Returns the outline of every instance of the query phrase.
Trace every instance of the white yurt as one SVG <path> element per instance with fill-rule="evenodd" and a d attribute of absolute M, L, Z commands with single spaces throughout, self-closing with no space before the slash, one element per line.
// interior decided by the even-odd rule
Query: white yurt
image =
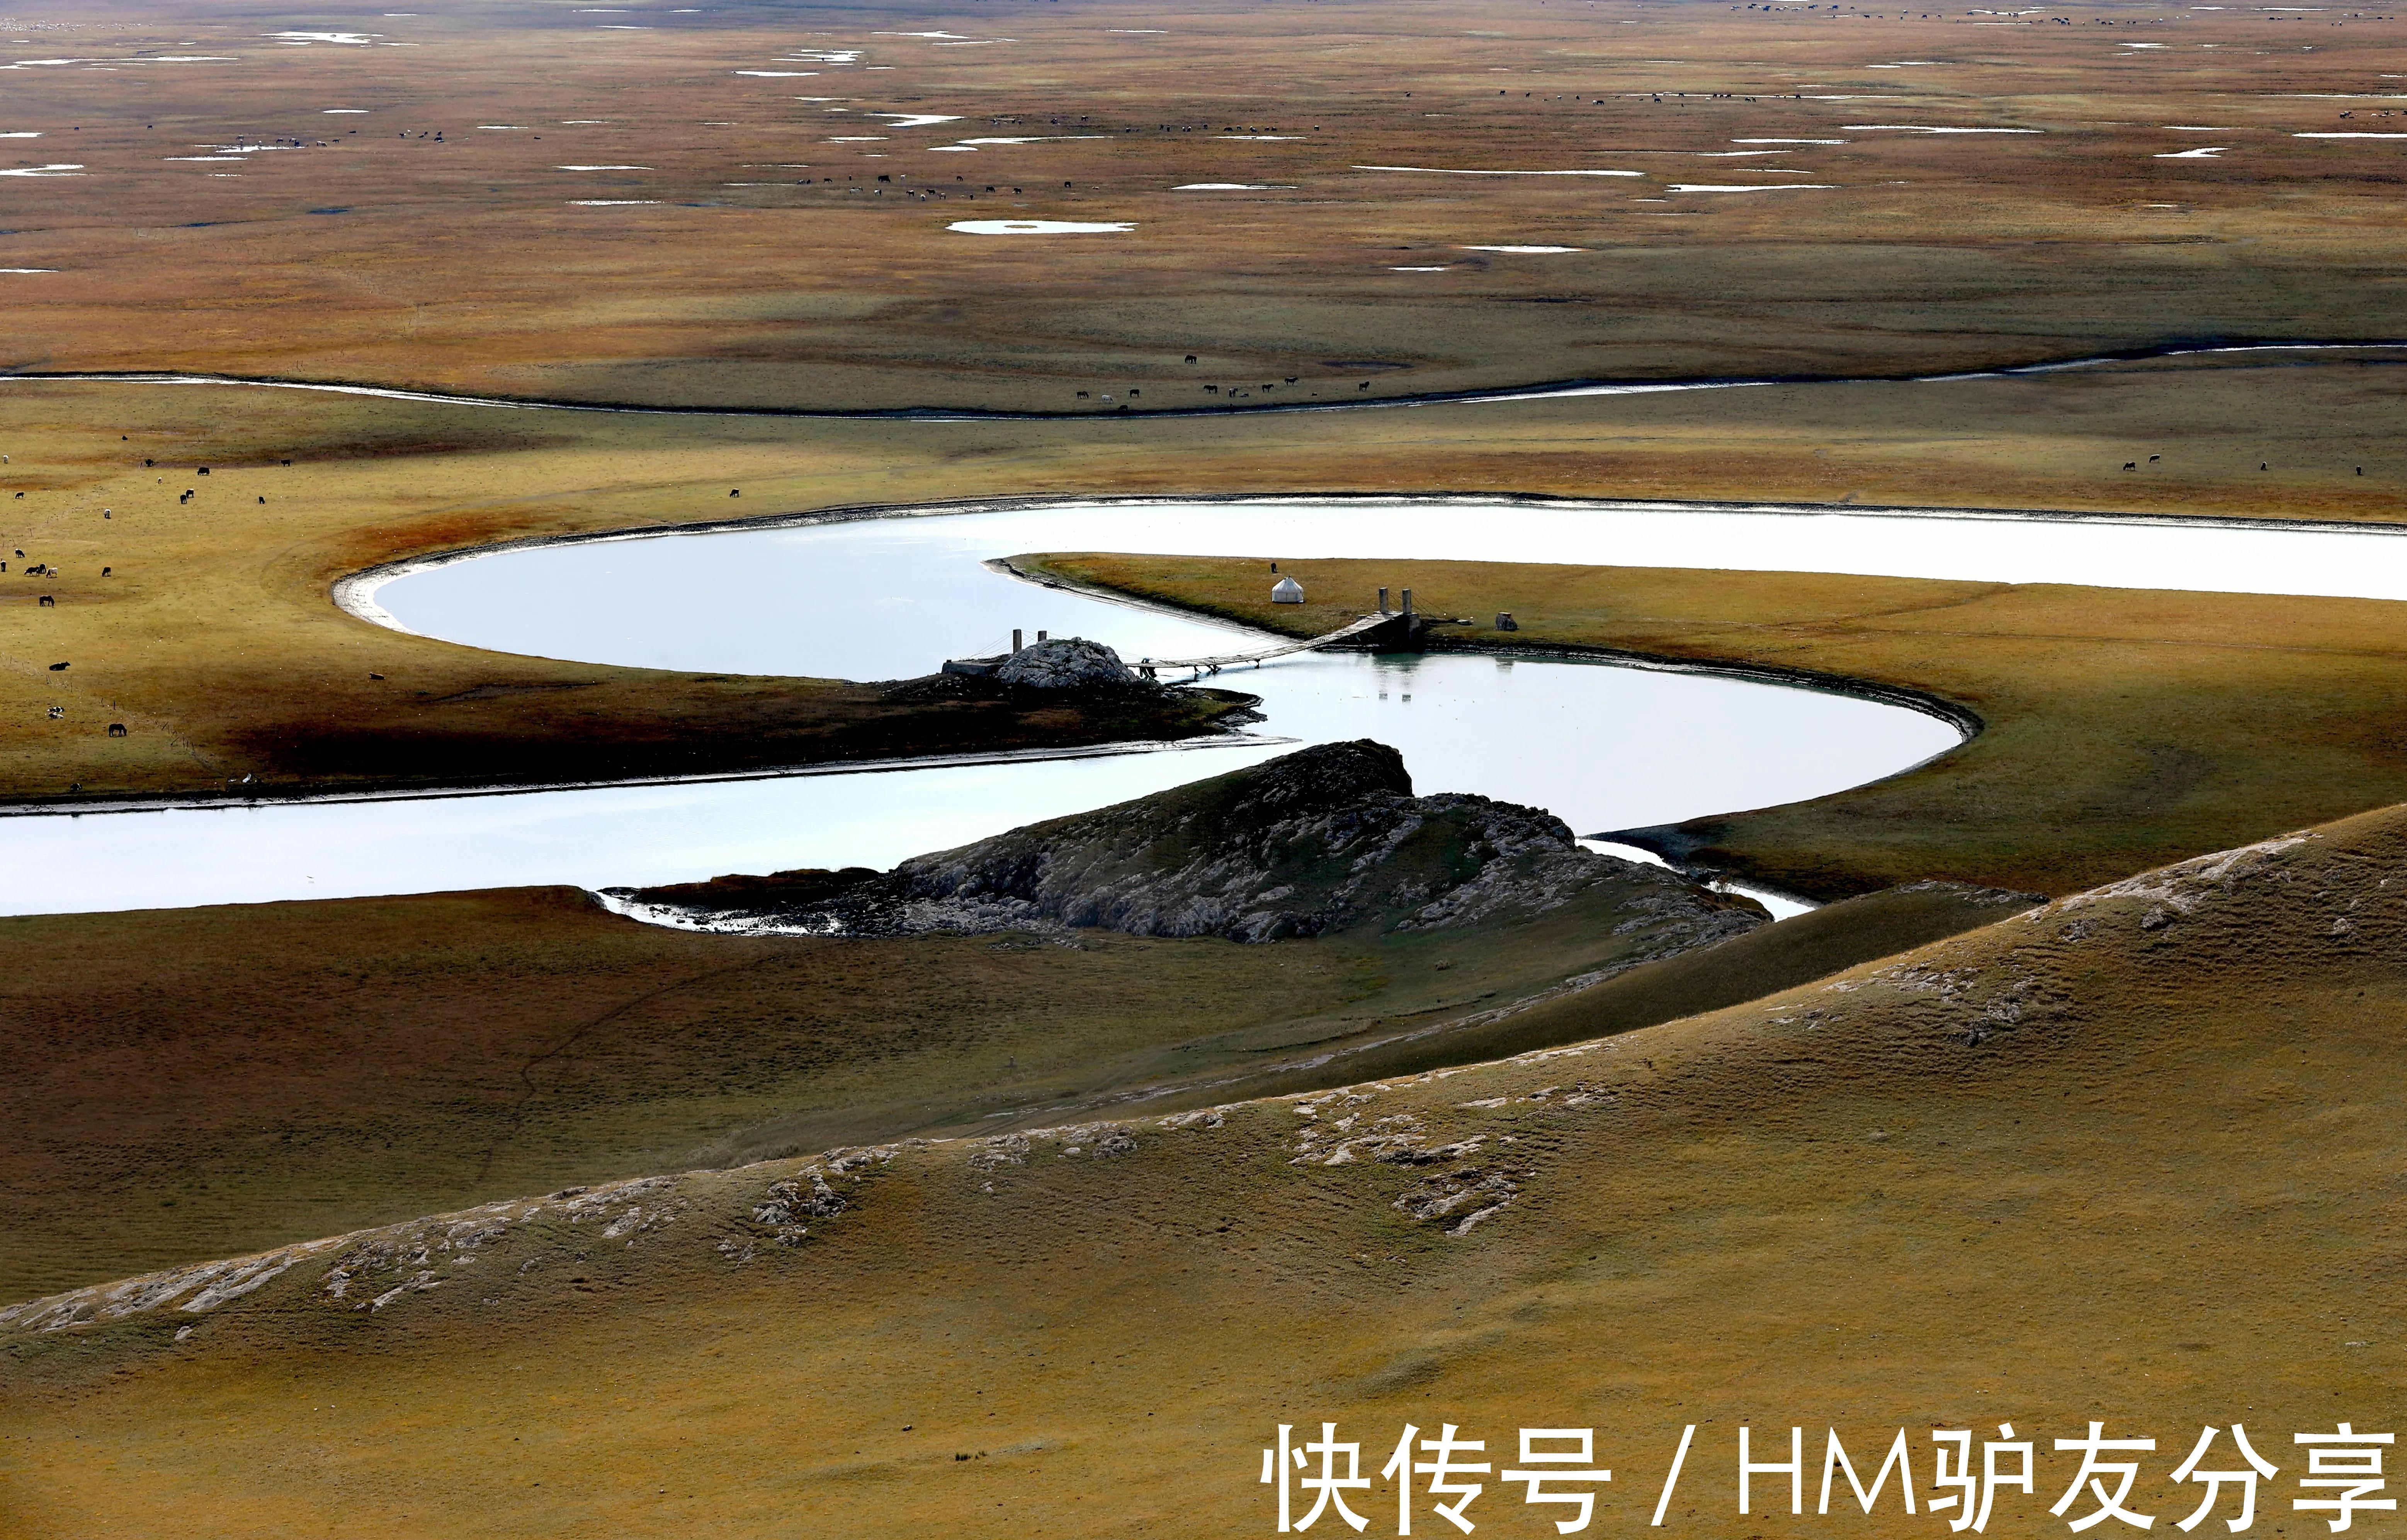
<path fill-rule="evenodd" d="M 1303 588 L 1291 577 L 1284 577 L 1272 589 L 1272 600 L 1274 603 L 1293 604 L 1302 604 L 1304 599 Z"/>

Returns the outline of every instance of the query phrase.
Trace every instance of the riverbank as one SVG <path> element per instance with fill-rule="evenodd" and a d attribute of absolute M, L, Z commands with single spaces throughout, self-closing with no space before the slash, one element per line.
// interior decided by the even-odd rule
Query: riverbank
<path fill-rule="evenodd" d="M 2386 601 L 1785 573 L 1493 563 L 1276 559 L 1306 590 L 1303 605 L 1272 605 L 1267 554 L 1244 559 L 1054 554 L 1016 559 L 1034 572 L 1292 635 L 1312 635 L 1359 613 L 1376 587 L 1413 587 L 1421 613 L 1474 619 L 1432 633 L 1441 648 L 1637 658 L 1687 667 L 1751 669 L 1823 687 L 1930 698 L 1982 728 L 1962 746 L 1906 773 L 1817 799 L 1637 831 L 1588 830 L 1774 888 L 1826 900 L 1933 877 L 2059 895 L 2179 858 L 2407 798 L 2407 766 L 2394 751 L 2407 726 L 2407 605 Z M 1513 614 L 1517 631 L 1493 629 L 1498 612 Z"/>
<path fill-rule="evenodd" d="M 329 601 L 335 586 L 366 570 L 515 543 L 710 526 L 736 517 L 809 518 L 1074 497 L 1417 493 L 1948 507 L 2396 522 L 2407 465 L 2381 442 L 2396 372 L 2359 360 L 2304 366 L 2203 358 L 1953 384 L 1816 386 L 1262 417 L 1116 423 L 811 422 L 566 413 L 207 387 L 25 384 L 0 391 L 0 801 L 53 805 L 705 775 L 804 764 L 1175 736 L 1196 727 L 898 707 L 859 685 L 598 667 L 475 651 L 363 623 Z"/>

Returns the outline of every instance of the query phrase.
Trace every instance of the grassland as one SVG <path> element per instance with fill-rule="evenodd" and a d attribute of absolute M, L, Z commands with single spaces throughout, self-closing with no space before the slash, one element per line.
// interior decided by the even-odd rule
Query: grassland
<path fill-rule="evenodd" d="M 0 1507 L 12 1534 L 304 1533 L 339 1512 L 472 1535 L 1018 1533 L 1130 1534 L 1266 1532 L 1274 1510 L 1256 1473 L 1277 1423 L 1336 1421 L 1374 1470 L 1403 1423 L 1453 1423 L 1507 1455 L 1518 1426 L 1595 1427 L 1604 1529 L 1643 1527 L 1684 1423 L 1699 1428 L 1670 1523 L 1716 1536 L 1763 1533 L 1786 1516 L 1735 1516 L 1733 1430 L 1840 1430 L 1858 1457 L 1904 1425 L 1927 1473 L 1930 1428 L 2015 1426 L 2040 1443 L 2038 1494 L 2003 1493 L 1990 1534 L 2058 1533 L 2043 1509 L 2072 1474 L 2046 1443 L 2104 1419 L 2110 1436 L 2152 1436 L 2131 1506 L 2169 1523 L 2201 1495 L 2163 1480 L 2202 1424 L 2239 1421 L 2283 1473 L 2259 1497 L 2259 1528 L 2295 1529 L 2296 1431 L 2394 1427 L 2400 1415 L 2396 1076 L 2407 817 L 2393 810 L 2131 882 L 1770 998 L 1587 1047 L 1162 1123 L 1075 1129 L 1026 1140 L 894 1146 L 850 1162 L 792 1161 L 499 1209 L 322 1249 L 227 1304 L 11 1335 Z M 786 1248 L 755 1208 L 807 1164 L 843 1204 Z M 1514 1487 L 1491 1485 L 1470 1515 L 1498 1534 L 1551 1533 Z M 1842 1492 L 1834 1533 L 1928 1534 L 1931 1517 L 1855 1513 Z M 1466 1208 L 1416 1221 L 1451 1184 L 1510 1201 L 1458 1236 Z M 1356 1511 L 1393 1512 L 1376 1477 Z"/>
<path fill-rule="evenodd" d="M 2407 815 L 2392 809 L 1960 934 L 1966 905 L 1887 892 L 1462 1032 L 1300 1072 L 1264 1065 L 1121 1115 L 1123 1089 L 1332 1042 L 1331 1024 L 1545 986 L 1574 954 L 1543 926 L 1444 950 L 1346 943 L 864 943 L 687 936 L 634 926 L 556 890 L 0 922 L 2 1299 L 488 1200 L 485 1209 L 278 1254 L 214 1308 L 11 1315 L 0 1334 L 0 1534 L 274 1536 L 369 1522 L 457 1535 L 1183 1534 L 1270 1527 L 1257 1454 L 1280 1423 L 1336 1419 L 1375 1468 L 1402 1422 L 1456 1422 L 1505 1455 L 1518 1426 L 1592 1426 L 1614 1470 L 1597 1528 L 1641 1527 L 1680 1426 L 1701 1427 L 1675 1526 L 1751 1540 L 1782 1520 L 1732 1515 L 1730 1427 L 1840 1426 L 1859 1455 L 1899 1425 L 2154 1435 L 2136 1505 L 2171 1522 L 2196 1501 L 2160 1481 L 2200 1423 L 2243 1420 L 2285 1472 L 2258 1523 L 2286 1535 L 2297 1430 L 2399 1422 L 2398 1041 Z M 491 654 L 375 628 L 332 607 L 329 586 L 363 567 L 507 541 L 987 498 L 1446 491 L 2400 520 L 2400 351 L 2154 361 L 2019 379 L 1830 384 L 1323 415 L 1145 418 L 1150 409 L 1337 403 L 1574 377 L 1906 375 L 2211 337 L 2407 340 L 2391 141 L 2406 64 L 2394 8 L 2307 13 L 2089 4 L 2018 15 L 1515 4 L 626 7 L 508 5 L 335 19 L 207 0 L 10 19 L 0 267 L 11 373 L 175 369 L 685 407 L 1015 409 L 1047 420 L 909 422 L 530 413 L 220 389 L 0 383 L 0 801 L 597 780 L 1130 736 L 1201 726 L 911 705 L 847 682 L 682 675 Z M 1417 581 L 1425 607 L 1516 611 L 1526 641 L 1809 670 L 1944 694 L 1990 724 L 1967 751 L 1896 783 L 1678 831 L 1682 850 L 1826 894 L 1943 872 L 2054 893 L 2399 798 L 2396 607 L 1738 574 L 1331 566 L 1308 584 Z M 1257 568 L 1105 573 L 1253 615 Z M 1132 222 L 1125 234 L 987 238 L 946 227 L 993 217 Z M 1508 1536 L 1552 1519 L 1492 1486 L 1472 1516 Z M 1463 177 L 1372 166 L 1636 171 L 1613 178 Z M 2042 1492 L 1989 1533 L 2057 1533 Z M 1931 1533 L 1886 1505 L 1848 1533 Z"/>
<path fill-rule="evenodd" d="M 1930 371 L 2204 336 L 2400 337 L 2386 205 L 2400 153 L 2385 141 L 2315 138 L 2391 110 L 2349 95 L 2396 52 L 2386 10 L 2315 17 L 2076 7 L 2069 25 L 1859 14 L 1674 12 L 1615 4 L 1540 17 L 1535 7 L 1193 7 L 1124 14 L 1017 5 L 964 17 L 898 7 L 772 9 L 477 7 L 349 33 L 250 7 L 105 6 L 65 21 L 24 21 L 11 80 L 12 228 L 0 240 L 15 370 L 190 369 L 607 400 L 835 408 L 936 404 L 1088 412 L 1366 399 L 1556 378 Z M 2396 399 L 2383 358 L 2312 375 L 2146 365 L 2101 377 L 1523 406 L 1484 416 L 1090 431 L 919 424 L 902 434 L 547 417 L 511 424 L 411 404 L 36 393 L 7 407 L 17 534 L 87 579 L 86 557 L 180 590 L 131 626 L 204 664 L 123 657 L 64 616 L 54 636 L 114 676 L 106 687 L 19 675 L 7 709 L 11 793 L 556 777 L 571 753 L 529 742 L 614 724 L 614 775 L 933 749 L 947 739 L 836 691 L 613 676 L 418 653 L 408 691 L 367 692 L 369 638 L 314 629 L 321 583 L 349 567 L 474 541 L 723 514 L 719 483 L 776 470 L 784 508 L 1051 490 L 1505 489 L 2395 516 L 2407 472 L 2383 430 Z M 138 488 L 102 427 L 220 471 L 301 450 L 300 473 L 245 485 L 271 512 L 209 493 L 207 540 L 135 540 L 77 522 Z M 1136 235 L 1075 243 L 957 234 L 954 215 L 1131 216 Z M 1599 159 L 1637 178 L 1464 177 L 1360 171 L 1368 163 L 1542 169 Z M 1667 192 L 1728 181 L 1733 165 L 1844 184 L 1790 196 Z M 2201 144 L 2163 122 L 2230 124 L 2229 159 L 2168 159 Z M 2038 132 L 1967 136 L 1847 128 L 1860 118 Z M 1270 192 L 1178 192 L 1221 179 L 1294 184 Z M 1542 258 L 1469 249 L 1516 242 L 1585 247 Z M 2111 473 L 2143 449 L 2173 451 L 2136 478 Z M 78 741 L 112 719 L 133 729 L 115 748 Z M 1930 64 L 1862 59 L 1890 42 Z"/>
<path fill-rule="evenodd" d="M 1080 933 L 868 940 L 702 935 L 620 920 L 577 890 L 539 889 L 0 921 L 0 1047 L 23 1067 L 0 1094 L 2 1301 L 535 1191 L 914 1135 L 990 1133 L 1136 1106 L 1161 1110 L 1473 1060 L 1624 1030 L 1752 996 L 1995 918 L 1995 903 L 1942 892 L 1878 896 L 1548 999 L 1569 977 L 1629 966 L 1631 953 L 1595 897 L 1540 922 L 1383 937 L 1376 928 L 1270 946 Z"/>
<path fill-rule="evenodd" d="M 1842 685 L 1852 680 L 1937 699 L 1984 724 L 1970 742 L 1911 772 L 1810 801 L 1711 817 L 1633 836 L 1669 855 L 1826 898 L 1934 877 L 2059 895 L 2212 849 L 2405 799 L 2407 610 L 2395 602 L 1800 574 L 1450 562 L 1278 560 L 1307 592 L 1299 607 L 1269 603 L 1266 553 L 1249 559 L 1082 555 L 1021 559 L 1033 572 L 1305 635 L 1350 619 L 1377 586 L 1413 586 L 1424 614 L 1480 617 L 1475 627 L 1441 632 L 1443 646 L 1556 648 L 1751 668 Z M 1513 613 L 1519 631 L 1490 629 L 1496 613 Z"/>
<path fill-rule="evenodd" d="M 249 793 L 597 779 L 1194 731 L 1196 724 L 910 704 L 834 682 L 677 674 L 485 653 L 374 627 L 333 608 L 330 586 L 361 568 L 493 543 L 876 506 L 1017 497 L 1441 490 L 2005 506 L 2385 520 L 2400 517 L 2407 461 L 2386 439 L 2400 376 L 2379 360 L 2307 368 L 2254 360 L 2202 360 L 1939 386 L 1840 385 L 1315 415 L 1140 422 L 901 423 L 533 413 L 227 388 L 14 384 L 0 399 L 0 788 L 9 801 L 214 794 L 249 776 Z"/>
<path fill-rule="evenodd" d="M 20 64 L 8 78 L 12 171 L 10 210 L 0 251 L 6 284 L 9 365 L 37 371 L 187 369 L 681 405 L 989 406 L 1082 412 L 1227 402 L 1388 395 L 1562 378 L 1931 372 L 2207 336 L 2407 339 L 2394 144 L 2297 135 L 2378 128 L 2407 49 L 2393 6 L 2304 14 L 2080 2 L 2036 16 L 1600 3 L 1026 4 L 581 7 L 505 2 L 344 18 L 256 4 L 110 2 L 0 30 Z M 1132 222 L 1127 233 L 1061 237 L 967 235 L 949 225 L 993 218 Z M 1623 172 L 1616 177 L 1469 177 L 1371 168 Z"/>

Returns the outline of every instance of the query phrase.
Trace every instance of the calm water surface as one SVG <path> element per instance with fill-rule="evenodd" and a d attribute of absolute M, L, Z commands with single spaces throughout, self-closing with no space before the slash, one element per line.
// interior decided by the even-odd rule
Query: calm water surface
<path fill-rule="evenodd" d="M 1303 656 L 1218 678 L 1264 698 L 1263 742 L 1101 757 L 492 796 L 8 819 L 0 912 L 48 912 L 558 883 L 603 887 L 806 866 L 876 865 L 1238 768 L 1306 742 L 1369 736 L 1399 746 L 1421 791 L 1464 790 L 1551 808 L 1583 833 L 1797 800 L 1890 774 L 1953 745 L 1954 729 L 1919 713 L 1847 698 L 1706 676 L 1589 664 L 1454 657 Z M 373 600 L 409 629 L 501 651 L 682 670 L 892 679 L 930 671 L 946 657 L 995 651 L 1013 627 L 1102 639 L 1131 657 L 1228 651 L 1254 634 L 1033 586 L 987 571 L 985 558 L 1035 550 L 1521 560 L 1784 570 L 2407 599 L 2407 539 L 2381 534 L 1980 518 L 1659 509 L 1260 504 L 1139 507 L 1090 505 L 607 542 L 491 555 L 385 583 Z"/>

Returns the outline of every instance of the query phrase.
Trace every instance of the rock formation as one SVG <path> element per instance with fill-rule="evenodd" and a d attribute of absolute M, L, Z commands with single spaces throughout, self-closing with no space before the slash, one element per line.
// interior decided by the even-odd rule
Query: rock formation
<path fill-rule="evenodd" d="M 1562 821 L 1544 811 L 1457 793 L 1416 798 L 1399 753 L 1385 744 L 1358 741 L 1314 746 L 1267 763 L 1112 807 L 1025 827 L 956 849 L 916 857 L 890 871 L 799 871 L 618 895 L 660 917 L 721 927 L 872 936 L 1094 926 L 1150 937 L 1219 936 L 1245 942 L 1313 936 L 1369 924 L 1395 931 L 1461 925 L 1552 911 L 1602 883 L 1616 886 L 1615 911 L 1644 923 L 1693 922 L 1701 943 L 1764 924 L 1759 905 L 1694 885 L 1668 871 L 1584 851 Z"/>
<path fill-rule="evenodd" d="M 1007 685 L 1045 690 L 1065 690 L 1130 684 L 1134 678 L 1113 648 L 1096 642 L 1075 637 L 1043 640 L 1012 655 L 997 668 L 995 676 Z"/>

